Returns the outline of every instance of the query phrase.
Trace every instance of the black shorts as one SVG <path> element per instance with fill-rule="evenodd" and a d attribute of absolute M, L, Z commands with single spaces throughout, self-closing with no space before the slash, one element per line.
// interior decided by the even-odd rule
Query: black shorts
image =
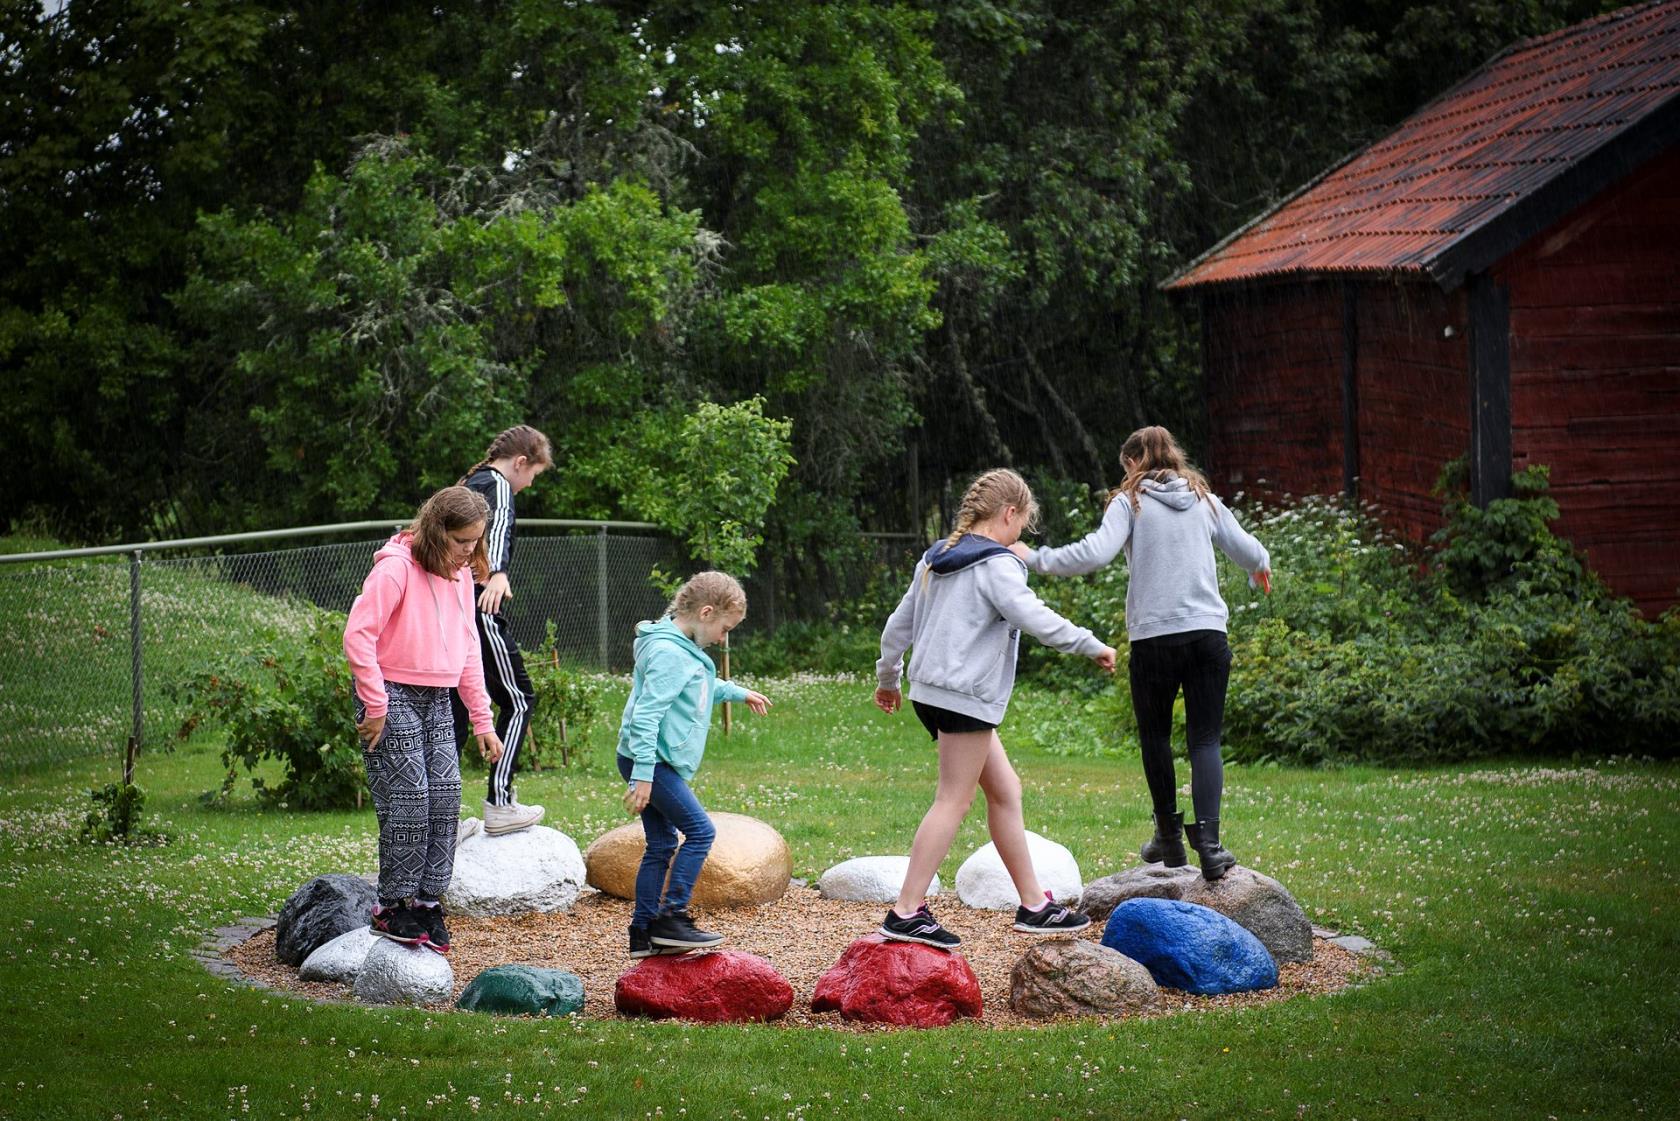
<path fill-rule="evenodd" d="M 994 731 L 998 725 L 967 715 L 913 700 L 911 704 L 917 716 L 929 732 L 931 738 L 937 739 L 939 733 L 964 733 Z"/>

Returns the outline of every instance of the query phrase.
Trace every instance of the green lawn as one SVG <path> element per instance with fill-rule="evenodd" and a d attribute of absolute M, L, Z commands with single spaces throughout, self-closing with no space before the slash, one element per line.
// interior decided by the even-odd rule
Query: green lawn
<path fill-rule="evenodd" d="M 174 753 L 144 755 L 137 776 L 173 844 L 127 852 L 73 841 L 89 787 L 115 777 L 114 761 L 85 759 L 13 776 L 0 794 L 0 908 L 7 934 L 0 964 L 9 1042 L 0 1072 L 0 1118 L 532 1117 L 537 1116 L 789 1119 L 831 1117 L 1668 1117 L 1680 1114 L 1680 1071 L 1679 767 L 1631 761 L 1526 763 L 1418 771 L 1233 768 L 1228 772 L 1225 835 L 1240 860 L 1285 882 L 1316 922 L 1369 937 L 1398 957 L 1399 971 L 1353 991 L 1238 1011 L 1003 1032 L 976 1026 L 875 1034 L 576 1020 L 540 1022 L 448 1013 L 313 1004 L 214 980 L 187 955 L 216 924 L 271 911 L 308 876 L 374 865 L 372 812 L 308 815 L 259 809 L 244 787 L 230 806 L 204 807 L 196 797 L 221 777 L 214 743 L 204 736 Z M 698 786 L 706 805 L 768 819 L 787 836 L 800 877 L 852 855 L 903 850 L 932 790 L 932 753 L 912 717 L 877 714 L 864 682 L 756 681 L 778 704 L 762 721 L 740 712 L 734 736 L 715 735 Z M 1028 826 L 1071 847 L 1087 879 L 1128 867 L 1149 823 L 1137 759 L 1078 758 L 1023 749 L 1014 754 L 1028 788 Z M 520 791 L 582 845 L 622 819 L 605 728 L 596 730 L 585 766 L 526 777 Z M 985 837 L 978 811 L 960 836 L 944 877 Z"/>

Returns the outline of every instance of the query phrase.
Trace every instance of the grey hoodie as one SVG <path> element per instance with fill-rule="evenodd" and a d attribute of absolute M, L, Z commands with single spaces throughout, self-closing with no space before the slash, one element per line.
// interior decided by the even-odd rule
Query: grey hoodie
<path fill-rule="evenodd" d="M 1068 546 L 1030 551 L 1026 564 L 1034 571 L 1058 577 L 1096 572 L 1124 549 L 1130 570 L 1126 610 L 1128 637 L 1133 641 L 1193 630 L 1227 630 L 1228 610 L 1218 590 L 1214 545 L 1249 574 L 1270 569 L 1269 555 L 1212 493 L 1199 500 L 1184 478 L 1175 474 L 1162 481 L 1146 478 L 1140 486 L 1139 509 L 1135 514 L 1128 496 L 1118 494 L 1109 504 L 1098 530 Z"/>
<path fill-rule="evenodd" d="M 1059 651 L 1095 656 L 1106 646 L 1088 630 L 1072 624 L 1044 605 L 1028 588 L 1026 567 L 1003 545 L 984 537 L 968 533 L 947 551 L 942 540 L 931 547 L 917 565 L 911 584 L 883 630 L 877 673 L 880 688 L 897 690 L 901 685 L 903 654 L 912 646 L 910 699 L 999 724 L 1007 709 L 1015 676 L 1019 634 L 1023 629 Z"/>

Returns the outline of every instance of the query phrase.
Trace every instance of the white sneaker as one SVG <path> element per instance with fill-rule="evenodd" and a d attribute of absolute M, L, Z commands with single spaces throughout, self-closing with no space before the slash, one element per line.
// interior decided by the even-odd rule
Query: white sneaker
<path fill-rule="evenodd" d="M 482 823 L 478 818 L 467 817 L 459 820 L 457 834 L 457 845 L 461 844 L 480 831 Z"/>
<path fill-rule="evenodd" d="M 526 829 L 540 823 L 545 813 L 543 806 L 526 806 L 515 800 L 506 805 L 496 806 L 485 800 L 483 807 L 483 831 L 489 835 L 501 835 Z"/>

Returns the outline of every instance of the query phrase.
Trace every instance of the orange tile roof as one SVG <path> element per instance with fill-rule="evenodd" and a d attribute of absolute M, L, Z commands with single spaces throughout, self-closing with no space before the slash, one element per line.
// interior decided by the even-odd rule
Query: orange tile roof
<path fill-rule="evenodd" d="M 1680 0 L 1655 0 L 1516 45 L 1403 122 L 1390 135 L 1357 153 L 1191 263 L 1165 284 L 1170 291 L 1266 278 L 1351 273 L 1410 274 L 1456 288 L 1466 272 L 1485 267 L 1593 192 L 1680 138 Z"/>

